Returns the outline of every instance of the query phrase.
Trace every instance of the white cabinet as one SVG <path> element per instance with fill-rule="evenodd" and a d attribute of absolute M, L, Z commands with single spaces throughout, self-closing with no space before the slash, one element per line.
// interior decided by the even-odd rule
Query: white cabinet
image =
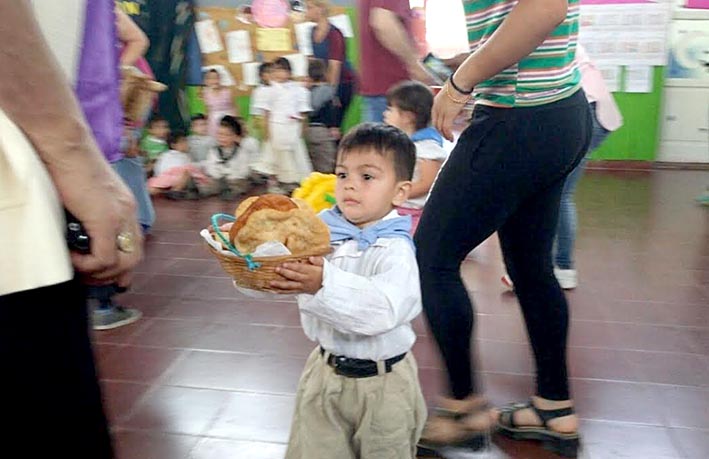
<path fill-rule="evenodd" d="M 709 20 L 701 10 L 696 14 L 692 11 L 682 11 L 676 12 L 670 31 L 669 60 L 663 96 L 661 139 L 657 160 L 667 162 L 684 162 L 709 163 L 709 68 L 705 63 L 709 56 Z"/>

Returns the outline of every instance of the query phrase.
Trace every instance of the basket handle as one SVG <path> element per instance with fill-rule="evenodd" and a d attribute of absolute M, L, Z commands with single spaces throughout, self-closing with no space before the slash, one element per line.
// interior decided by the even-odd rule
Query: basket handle
<path fill-rule="evenodd" d="M 261 266 L 260 263 L 254 261 L 251 254 L 242 255 L 237 248 L 232 245 L 219 228 L 219 224 L 220 220 L 224 220 L 235 223 L 236 219 L 234 216 L 227 214 L 215 214 L 211 217 L 212 227 L 214 228 L 215 232 L 221 241 L 227 248 L 230 252 L 245 260 L 249 271 L 253 271 L 257 269 Z"/>

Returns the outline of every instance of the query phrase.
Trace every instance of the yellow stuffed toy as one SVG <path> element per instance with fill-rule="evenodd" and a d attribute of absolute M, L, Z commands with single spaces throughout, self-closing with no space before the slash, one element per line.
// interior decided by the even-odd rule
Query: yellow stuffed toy
<path fill-rule="evenodd" d="M 317 172 L 313 172 L 301 182 L 300 187 L 293 191 L 292 198 L 300 199 L 306 202 L 313 208 L 316 213 L 335 206 L 335 187 L 336 175 L 332 174 L 325 174 Z"/>

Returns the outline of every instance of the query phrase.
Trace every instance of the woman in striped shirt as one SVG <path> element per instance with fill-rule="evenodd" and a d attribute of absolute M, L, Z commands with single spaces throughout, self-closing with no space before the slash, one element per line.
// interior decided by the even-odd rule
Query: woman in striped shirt
<path fill-rule="evenodd" d="M 591 134 L 591 117 L 574 60 L 578 31 L 579 0 L 464 0 L 470 52 L 436 97 L 433 109 L 434 126 L 452 141 L 451 123 L 471 97 L 476 101 L 473 117 L 441 171 L 426 206 L 416 236 L 424 310 L 447 367 L 450 396 L 441 400 L 441 409 L 430 418 L 421 442 L 426 446 L 479 444 L 493 424 L 512 439 L 534 439 L 564 456 L 575 457 L 579 445 L 578 422 L 569 393 L 566 359 L 568 304 L 554 276 L 551 255 L 558 215 L 560 198 L 565 178 L 583 158 Z M 499 234 L 506 263 L 522 309 L 535 358 L 537 373 L 536 392 L 529 404 L 515 404 L 497 411 L 488 409 L 472 370 L 470 346 L 474 315 L 470 300 L 460 277 L 460 264 L 467 254 L 496 230 Z"/>

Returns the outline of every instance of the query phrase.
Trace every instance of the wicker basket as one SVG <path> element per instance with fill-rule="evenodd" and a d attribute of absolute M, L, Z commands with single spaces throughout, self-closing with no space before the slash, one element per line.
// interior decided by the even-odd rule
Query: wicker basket
<path fill-rule="evenodd" d="M 275 272 L 276 268 L 287 262 L 294 263 L 307 262 L 310 257 L 327 255 L 331 251 L 330 249 L 315 251 L 311 253 L 294 255 L 269 257 L 252 258 L 254 262 L 258 263 L 258 267 L 254 269 L 250 269 L 246 259 L 238 257 L 225 255 L 208 245 L 208 249 L 217 259 L 221 265 L 223 270 L 230 275 L 238 286 L 249 289 L 268 292 L 273 290 L 270 286 L 270 282 L 276 280 L 284 280 L 281 276 Z"/>
<path fill-rule="evenodd" d="M 307 262 L 310 257 L 328 255 L 331 251 L 331 247 L 317 248 L 310 252 L 289 255 L 253 258 L 249 255 L 241 255 L 227 240 L 227 236 L 219 231 L 219 220 L 235 221 L 233 216 L 222 214 L 217 214 L 212 217 L 212 228 L 217 230 L 210 233 L 210 237 L 221 244 L 228 244 L 229 253 L 221 252 L 205 241 L 209 250 L 217 259 L 225 272 L 229 274 L 238 286 L 248 289 L 269 292 L 275 291 L 270 286 L 270 282 L 276 280 L 285 279 L 274 271 L 285 262 L 293 263 Z"/>

